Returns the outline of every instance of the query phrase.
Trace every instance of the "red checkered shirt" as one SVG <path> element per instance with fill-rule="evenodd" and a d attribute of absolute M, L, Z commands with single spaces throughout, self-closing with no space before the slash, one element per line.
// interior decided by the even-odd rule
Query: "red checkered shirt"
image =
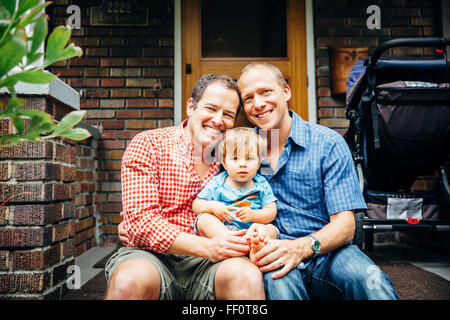
<path fill-rule="evenodd" d="M 186 119 L 178 126 L 145 131 L 134 137 L 127 148 L 122 160 L 122 187 L 123 209 L 121 215 L 124 221 L 124 226 L 128 233 L 129 241 L 128 246 L 138 247 L 161 253 L 167 251 L 180 232 L 193 233 L 195 215 L 192 210 L 192 204 L 197 194 L 211 178 L 219 172 L 219 164 L 214 161 L 205 177 L 201 178 L 194 169 L 194 148 L 185 136 L 183 128 L 187 123 Z"/>

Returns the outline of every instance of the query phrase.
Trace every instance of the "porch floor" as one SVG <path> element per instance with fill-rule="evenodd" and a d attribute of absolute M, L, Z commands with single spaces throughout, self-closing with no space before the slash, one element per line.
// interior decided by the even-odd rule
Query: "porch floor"
<path fill-rule="evenodd" d="M 402 300 L 450 300 L 450 258 L 401 244 L 374 244 L 374 251 L 366 253 L 390 278 L 393 283 L 396 290 Z M 64 298 L 64 300 L 99 300 L 103 299 L 106 288 L 106 283 L 104 275 L 104 266 L 110 254 L 117 249 L 115 247 L 96 247 L 89 250 L 75 259 L 75 264 L 79 266 L 81 270 L 81 289 L 70 291 Z"/>

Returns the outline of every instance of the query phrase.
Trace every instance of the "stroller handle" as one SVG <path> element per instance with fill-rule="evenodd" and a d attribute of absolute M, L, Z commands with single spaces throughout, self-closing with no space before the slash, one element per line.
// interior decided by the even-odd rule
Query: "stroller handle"
<path fill-rule="evenodd" d="M 377 47 L 374 53 L 370 59 L 370 63 L 373 67 L 379 59 L 382 53 L 387 50 L 394 47 L 437 47 L 441 49 L 445 49 L 446 45 L 450 45 L 450 38 L 402 38 L 400 39 L 396 39 L 390 40 L 384 43 Z"/>

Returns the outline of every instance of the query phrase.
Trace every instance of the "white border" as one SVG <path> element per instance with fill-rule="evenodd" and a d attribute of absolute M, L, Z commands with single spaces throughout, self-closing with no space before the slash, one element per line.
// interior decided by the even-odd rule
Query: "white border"
<path fill-rule="evenodd" d="M 181 0 L 174 0 L 174 125 L 178 125 L 182 119 L 182 110 L 183 106 L 182 95 L 182 60 L 181 25 Z"/>
<path fill-rule="evenodd" d="M 314 31 L 314 23 L 313 4 L 313 0 L 305 0 L 306 24 L 306 49 L 307 69 L 308 91 L 308 121 L 312 123 L 317 123 L 316 86 L 316 71 L 315 54 Z"/>
<path fill-rule="evenodd" d="M 306 49 L 307 69 L 308 91 L 308 122 L 317 123 L 316 89 L 315 49 L 314 40 L 314 25 L 313 4 L 313 0 L 305 0 L 306 24 Z M 174 0 L 174 124 L 177 125 L 181 122 L 182 116 L 183 101 L 182 100 L 182 67 L 181 63 L 182 59 L 182 54 L 181 50 L 182 46 L 181 39 L 181 0 Z"/>

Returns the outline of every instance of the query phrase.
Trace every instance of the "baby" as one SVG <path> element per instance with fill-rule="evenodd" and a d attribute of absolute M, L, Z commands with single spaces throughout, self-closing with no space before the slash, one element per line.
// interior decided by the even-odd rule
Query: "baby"
<path fill-rule="evenodd" d="M 264 224 L 272 222 L 277 214 L 276 199 L 269 184 L 266 179 L 257 173 L 262 160 L 265 156 L 267 148 L 267 142 L 252 129 L 240 127 L 227 131 L 223 139 L 218 146 L 218 157 L 226 171 L 219 174 L 210 180 L 197 196 L 193 204 L 193 211 L 198 215 L 197 222 L 201 219 L 208 219 L 208 226 L 219 232 L 230 230 L 248 229 L 253 222 Z M 251 247 L 250 254 L 250 261 L 257 251 L 268 242 L 256 233 L 246 237 Z M 207 214 L 213 214 L 215 218 Z"/>

